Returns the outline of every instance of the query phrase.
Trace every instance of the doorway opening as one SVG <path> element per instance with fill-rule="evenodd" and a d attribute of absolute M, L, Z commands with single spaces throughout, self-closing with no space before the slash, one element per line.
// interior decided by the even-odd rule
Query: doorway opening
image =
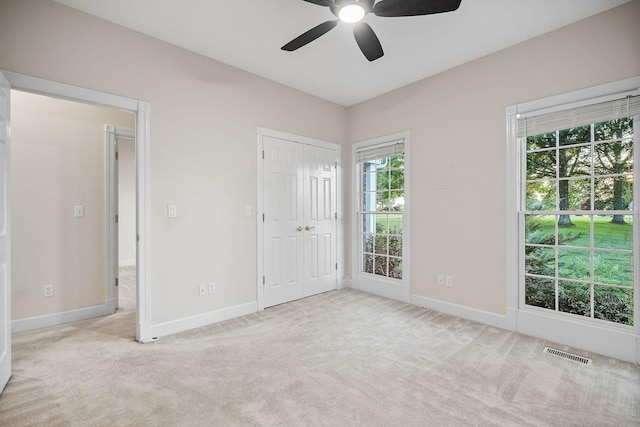
<path fill-rule="evenodd" d="M 151 333 L 151 322 L 149 284 L 149 244 L 150 240 L 149 231 L 149 181 L 147 160 L 148 156 L 149 116 L 150 105 L 146 102 L 41 79 L 11 72 L 2 71 L 2 75 L 9 84 L 10 89 L 48 96 L 53 98 L 74 101 L 78 103 L 102 107 L 123 112 L 133 113 L 136 144 L 135 143 L 136 211 L 136 283 L 137 305 L 135 317 L 136 331 L 136 340 L 143 343 L 157 340 Z M 76 214 L 89 214 L 81 204 L 73 204 L 74 221 Z M 62 257 L 70 256 L 63 250 L 58 256 Z M 78 310 L 71 310 L 71 315 L 76 315 Z M 104 145 L 104 132 L 101 136 Z M 102 264 L 106 258 L 106 248 L 105 253 Z M 103 120 L 102 125 L 109 122 Z M 36 121 L 32 126 L 38 126 Z M 93 311 L 96 307 L 89 307 Z M 104 171 L 104 166 L 99 169 Z"/>
<path fill-rule="evenodd" d="M 111 177 L 117 182 L 117 167 L 114 175 L 103 173 L 113 163 L 105 146 L 104 123 L 117 123 L 120 128 L 135 128 L 135 113 L 16 90 L 11 91 L 12 130 L 11 184 L 12 248 L 12 328 L 14 332 L 55 325 L 114 313 L 117 307 L 118 281 L 111 279 L 110 256 L 118 253 L 117 243 L 105 233 L 117 216 L 110 215 L 112 211 L 118 212 L 117 204 L 109 197 Z M 133 193 L 135 207 L 135 182 Z"/>

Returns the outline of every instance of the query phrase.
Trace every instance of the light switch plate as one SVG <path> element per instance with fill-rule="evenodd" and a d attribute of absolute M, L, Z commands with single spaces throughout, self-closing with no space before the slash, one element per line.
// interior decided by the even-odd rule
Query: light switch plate
<path fill-rule="evenodd" d="M 84 206 L 82 205 L 78 205 L 74 206 L 74 216 L 77 218 L 83 218 L 84 216 Z"/>
<path fill-rule="evenodd" d="M 176 205 L 168 205 L 167 208 L 167 214 L 168 218 L 177 218 L 177 209 Z"/>

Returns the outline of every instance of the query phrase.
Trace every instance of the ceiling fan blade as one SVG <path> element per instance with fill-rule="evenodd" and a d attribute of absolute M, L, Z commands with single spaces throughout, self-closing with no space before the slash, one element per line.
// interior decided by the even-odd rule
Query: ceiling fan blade
<path fill-rule="evenodd" d="M 357 2 L 361 4 L 366 10 L 370 11 L 373 7 L 375 0 L 333 0 L 335 1 L 335 5 L 339 8 L 346 3 L 352 3 Z"/>
<path fill-rule="evenodd" d="M 356 41 L 362 52 L 369 61 L 373 61 L 383 56 L 384 54 L 382 47 L 376 35 L 370 26 L 364 22 L 360 22 L 354 26 L 354 30 L 353 30 Z"/>
<path fill-rule="evenodd" d="M 372 12 L 377 16 L 388 17 L 415 16 L 441 13 L 454 11 L 458 9 L 462 0 L 382 0 L 375 5 Z"/>
<path fill-rule="evenodd" d="M 322 6 L 326 6 L 328 7 L 335 6 L 335 4 L 333 0 L 302 0 L 307 2 Z"/>
<path fill-rule="evenodd" d="M 326 33 L 332 29 L 338 24 L 338 20 L 333 20 L 331 21 L 327 21 L 311 29 L 292 40 L 288 43 L 281 47 L 282 50 L 289 51 L 293 51 L 302 47 L 318 38 Z"/>

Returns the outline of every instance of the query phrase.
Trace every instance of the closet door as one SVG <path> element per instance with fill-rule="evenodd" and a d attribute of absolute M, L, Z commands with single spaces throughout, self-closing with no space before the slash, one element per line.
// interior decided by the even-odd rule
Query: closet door
<path fill-rule="evenodd" d="M 304 158 L 305 162 L 304 173 L 304 280 L 305 297 L 311 295 L 335 289 L 337 284 L 336 227 L 337 220 L 336 197 L 336 150 L 306 145 L 304 151 Z"/>
<path fill-rule="evenodd" d="M 303 270 L 303 202 L 303 145 L 293 142 L 265 136 L 263 140 L 263 160 L 264 234 L 264 307 L 272 306 L 304 297 L 302 268 Z"/>
<path fill-rule="evenodd" d="M 337 245 L 336 238 L 336 169 L 337 151 L 264 135 L 263 140 L 263 204 L 264 208 L 263 241 L 263 286 L 264 306 L 269 307 L 337 288 L 336 258 Z"/>

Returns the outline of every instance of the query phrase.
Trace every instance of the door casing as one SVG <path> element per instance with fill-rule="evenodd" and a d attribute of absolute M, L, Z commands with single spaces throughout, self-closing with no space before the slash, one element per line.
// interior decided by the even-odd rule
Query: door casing
<path fill-rule="evenodd" d="M 106 204 L 108 208 L 107 217 L 108 252 L 107 257 L 108 274 L 107 281 L 108 285 L 107 292 L 107 312 L 114 313 L 119 306 L 119 288 L 118 284 L 119 274 L 119 192 L 118 139 L 123 138 L 130 139 L 135 141 L 135 130 L 123 128 L 112 125 L 105 125 L 105 133 L 107 156 L 107 179 L 108 187 Z"/>
<path fill-rule="evenodd" d="M 4 389 L 11 375 L 11 298 L 10 269 L 11 265 L 10 248 L 10 211 L 9 206 L 10 202 L 8 181 L 10 169 L 10 137 L 9 133 L 10 107 L 10 85 L 3 72 L 0 72 L 0 148 L 2 155 L 0 155 L 0 393 Z"/>

